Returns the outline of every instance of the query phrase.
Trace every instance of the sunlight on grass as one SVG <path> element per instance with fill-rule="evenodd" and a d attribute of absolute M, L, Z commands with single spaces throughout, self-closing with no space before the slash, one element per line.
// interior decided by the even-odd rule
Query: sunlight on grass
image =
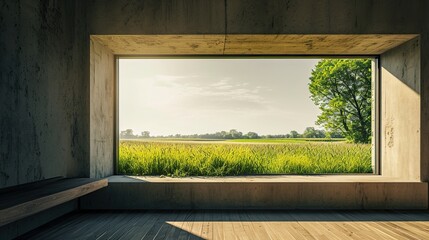
<path fill-rule="evenodd" d="M 372 173 L 371 162 L 371 146 L 367 144 L 333 143 L 304 142 L 296 143 L 296 142 L 276 144 L 228 143 L 205 143 L 164 141 L 160 142 L 150 141 L 125 141 L 120 141 L 119 154 L 119 173 L 131 175 L 156 175 L 179 176 L 225 176 L 267 174 L 312 174 L 335 173 Z"/>

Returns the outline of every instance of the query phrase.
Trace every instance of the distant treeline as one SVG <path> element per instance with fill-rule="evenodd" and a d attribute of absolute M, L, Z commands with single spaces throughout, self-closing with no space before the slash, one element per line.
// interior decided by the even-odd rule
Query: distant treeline
<path fill-rule="evenodd" d="M 140 135 L 134 134 L 132 129 L 128 129 L 120 132 L 120 139 L 129 139 L 152 138 L 188 138 L 211 139 L 248 139 L 271 138 L 343 138 L 343 135 L 340 133 L 326 132 L 323 130 L 316 129 L 313 127 L 307 127 L 302 134 L 294 130 L 289 133 L 285 134 L 265 135 L 260 135 L 255 132 L 249 132 L 244 134 L 236 129 L 232 129 L 228 131 L 222 131 L 214 133 L 198 134 L 184 135 L 180 134 L 155 136 L 150 136 L 150 131 L 143 131 Z"/>

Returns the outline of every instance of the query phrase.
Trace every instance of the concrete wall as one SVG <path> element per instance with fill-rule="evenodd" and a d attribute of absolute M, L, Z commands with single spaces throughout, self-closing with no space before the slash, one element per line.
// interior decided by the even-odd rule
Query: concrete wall
<path fill-rule="evenodd" d="M 91 119 L 110 118 L 112 104 L 109 97 L 112 89 L 103 82 L 94 82 L 96 86 L 104 86 L 108 88 L 91 89 L 90 72 L 90 34 L 97 34 L 265 34 L 283 34 L 300 33 L 304 34 L 367 33 L 421 33 L 420 50 L 421 54 L 420 117 L 420 155 L 421 179 L 427 181 L 429 156 L 429 80 L 429 22 L 426 15 L 429 10 L 429 2 L 424 0 L 363 0 L 359 1 L 353 0 L 230 0 L 224 1 L 202 0 L 110 0 L 57 0 L 30 0 L 26 1 L 3 1 L 0 5 L 0 102 L 0 188 L 56 176 L 88 176 L 101 177 L 111 173 L 113 151 L 104 152 L 111 147 L 112 132 L 110 119 L 100 123 L 97 129 L 90 130 Z M 101 101 L 94 100 L 94 96 L 102 96 Z M 108 101 L 101 107 L 102 100 Z"/>
<path fill-rule="evenodd" d="M 112 0 L 108 1 L 100 0 L 93 0 L 89 2 L 88 13 L 88 23 L 91 34 L 168 34 L 182 33 L 184 34 L 225 33 L 225 8 L 224 1 L 202 0 L 178 0 L 174 1 L 166 0 L 147 0 L 143 1 L 139 0 Z"/>
<path fill-rule="evenodd" d="M 420 127 L 420 95 L 421 91 L 420 82 L 420 39 L 415 39 L 404 44 L 381 55 L 381 118 L 382 122 L 381 133 L 381 174 L 387 177 L 396 177 L 407 179 L 420 180 L 420 147 L 420 136 L 421 132 Z"/>
<path fill-rule="evenodd" d="M 421 52 L 420 50 L 421 57 L 420 76 L 421 74 L 420 91 L 420 107 L 421 127 L 420 152 L 421 150 L 420 159 L 420 165 L 421 179 L 424 181 L 429 181 L 429 21 L 426 20 L 427 25 L 425 31 L 421 34 L 420 39 Z"/>
<path fill-rule="evenodd" d="M 425 21 L 424 14 L 426 5 L 425 1 L 387 0 L 357 0 L 291 0 L 287 1 L 279 0 L 258 1 L 250 0 L 232 0 L 227 2 L 226 10 L 227 22 L 227 33 L 318 33 L 325 34 L 329 33 L 334 34 L 341 33 L 345 34 L 358 33 L 413 33 L 420 31 Z"/>
<path fill-rule="evenodd" d="M 88 176 L 89 152 L 89 83 L 88 79 L 89 47 L 86 29 L 85 1 L 65 1 L 0 1 L 0 8 L 0 188 L 58 176 L 76 177 L 81 176 Z"/>
<path fill-rule="evenodd" d="M 174 2 L 149 0 L 145 1 L 130 0 L 126 1 L 116 0 L 106 2 L 98 0 L 93 0 L 89 5 L 88 21 L 90 34 L 258 34 L 373 34 L 382 33 L 391 34 L 410 33 L 421 34 L 420 42 L 410 43 L 384 54 L 381 61 L 383 65 L 382 82 L 384 104 L 381 122 L 382 154 L 382 173 L 388 176 L 425 181 L 428 179 L 429 153 L 429 116 L 429 89 L 427 85 L 429 80 L 428 55 L 422 54 L 420 59 L 420 52 L 428 52 L 429 43 L 427 37 L 429 30 L 429 23 L 425 16 L 429 8 L 427 1 L 385 0 L 374 1 L 336 0 L 273 0 L 263 1 L 247 0 L 221 1 L 199 0 L 190 1 L 180 0 Z M 401 81 L 411 87 L 402 87 Z M 394 142 L 387 140 L 395 138 Z"/>
<path fill-rule="evenodd" d="M 114 125 L 115 107 L 114 109 L 115 93 L 115 65 L 114 56 L 111 52 L 96 41 L 90 40 L 90 150 L 90 177 L 95 178 L 100 178 L 112 175 L 114 165 L 112 161 L 114 158 L 114 133 L 115 129 Z"/>
<path fill-rule="evenodd" d="M 200 179 L 191 180 L 181 179 L 176 181 L 172 179 L 156 182 L 149 179 L 128 178 L 120 176 L 111 176 L 107 187 L 81 198 L 79 206 L 83 209 L 104 209 L 108 210 L 127 209 L 428 209 L 428 184 L 419 182 L 386 182 L 348 181 L 301 180 L 297 179 L 277 182 L 273 179 L 269 180 L 261 178 L 250 181 L 243 179 L 237 181 L 213 179 L 208 180 Z"/>
<path fill-rule="evenodd" d="M 427 181 L 429 174 L 429 23 L 427 16 L 429 1 L 417 0 L 212 0 L 1 0 L 0 8 L 0 188 L 26 183 L 57 176 L 74 177 L 104 177 L 113 173 L 114 159 L 114 56 L 106 48 L 89 39 L 94 34 L 376 34 L 420 34 L 420 39 L 383 54 L 382 58 L 383 98 L 389 105 L 383 109 L 382 145 L 384 149 L 382 173 L 394 177 Z M 379 183 L 358 184 L 322 183 L 312 186 L 299 184 L 280 184 L 268 189 L 265 185 L 249 185 L 237 184 L 232 187 L 231 202 L 223 205 L 224 184 L 218 184 L 208 188 L 204 185 L 183 185 L 179 188 L 166 185 L 134 185 L 128 188 L 113 186 L 114 191 L 106 195 L 106 191 L 99 193 L 106 204 L 123 204 L 122 194 L 128 194 L 135 203 L 134 195 L 143 201 L 135 208 L 158 207 L 156 200 L 167 205 L 160 208 L 186 208 L 240 207 L 261 208 L 268 202 L 275 208 L 317 208 L 338 205 L 338 208 L 427 208 L 427 184 L 417 183 L 399 185 Z M 14 237 L 44 222 L 77 208 L 75 201 L 66 207 L 54 209 L 33 218 L 25 219 L 1 229 L 0 234 Z M 206 193 L 176 202 L 169 194 L 195 193 L 196 189 Z M 294 198 L 288 195 L 289 190 L 303 190 L 311 197 Z M 88 196 L 88 209 L 99 203 Z M 251 195 L 255 186 L 260 190 L 259 194 Z M 313 195 L 314 190 L 321 190 L 321 195 Z M 275 194 L 277 190 L 285 193 L 280 197 Z M 365 202 L 365 196 L 371 196 L 372 200 Z M 302 199 L 306 199 L 306 205 L 299 205 Z"/>
<path fill-rule="evenodd" d="M 268 34 L 295 33 L 314 34 L 341 33 L 345 34 L 358 33 L 420 33 L 427 23 L 425 15 L 428 5 L 425 0 L 358 0 L 267 0 L 263 1 L 253 0 L 230 0 L 224 1 L 202 0 L 178 0 L 174 1 L 166 0 L 112 0 L 108 2 L 101 0 L 92 0 L 89 6 L 89 28 L 91 34 L 219 34 L 223 33 L 236 34 L 240 33 L 259 34 Z"/>

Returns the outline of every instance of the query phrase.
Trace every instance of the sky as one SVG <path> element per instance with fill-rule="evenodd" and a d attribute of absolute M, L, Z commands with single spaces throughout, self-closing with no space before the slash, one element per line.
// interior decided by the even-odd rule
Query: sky
<path fill-rule="evenodd" d="M 245 59 L 227 58 L 196 59 L 192 58 L 168 59 L 119 59 L 119 130 L 133 129 L 135 134 L 139 134 L 143 131 L 149 131 L 151 136 L 178 134 L 197 134 L 212 133 L 234 129 L 246 133 L 250 131 L 263 135 L 272 134 L 285 134 L 293 130 L 302 133 L 306 127 L 316 127 L 315 122 L 320 111 L 311 100 L 308 85 L 311 71 L 320 59 L 249 58 Z"/>

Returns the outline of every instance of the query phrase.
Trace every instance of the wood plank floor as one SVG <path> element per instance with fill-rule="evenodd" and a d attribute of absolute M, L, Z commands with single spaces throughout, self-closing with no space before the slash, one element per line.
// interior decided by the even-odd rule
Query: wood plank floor
<path fill-rule="evenodd" d="M 391 239 L 429 239 L 429 212 L 425 211 L 247 211 L 225 210 L 223 211 L 92 211 L 75 213 L 64 217 L 27 234 L 19 239 L 262 239 L 349 239 L 372 239 L 376 240 Z"/>

